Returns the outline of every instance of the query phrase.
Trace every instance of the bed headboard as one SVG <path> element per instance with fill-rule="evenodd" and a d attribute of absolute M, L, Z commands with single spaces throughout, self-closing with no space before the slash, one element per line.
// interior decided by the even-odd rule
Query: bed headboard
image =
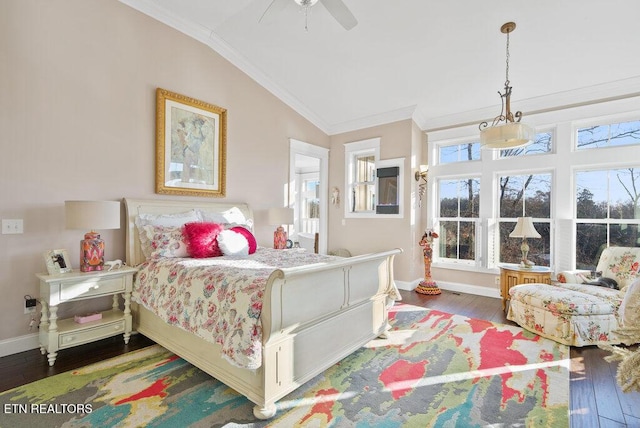
<path fill-rule="evenodd" d="M 141 250 L 140 242 L 135 220 L 139 214 L 173 214 L 187 211 L 191 209 L 197 209 L 212 212 L 222 212 L 237 206 L 247 219 L 253 219 L 253 213 L 248 204 L 242 203 L 207 201 L 187 201 L 152 199 L 136 199 L 124 198 L 126 217 L 126 263 L 130 266 L 135 266 L 141 263 L 146 259 Z"/>

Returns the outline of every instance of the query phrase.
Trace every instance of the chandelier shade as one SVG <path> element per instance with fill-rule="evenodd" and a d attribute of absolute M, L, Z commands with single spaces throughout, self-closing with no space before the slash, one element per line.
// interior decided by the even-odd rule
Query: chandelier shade
<path fill-rule="evenodd" d="M 502 108 L 500 114 L 493 121 L 490 127 L 486 121 L 479 124 L 480 134 L 480 144 L 483 149 L 511 149 L 525 146 L 533 142 L 535 138 L 535 130 L 530 126 L 520 122 L 522 115 L 520 111 L 513 113 L 511 111 L 511 94 L 512 90 L 509 79 L 509 34 L 516 29 L 516 24 L 513 22 L 509 22 L 502 25 L 501 32 L 507 35 L 506 54 L 506 77 L 504 89 L 504 93 L 498 92 L 501 98 L 502 104 Z"/>
<path fill-rule="evenodd" d="M 485 128 L 481 130 L 480 137 L 480 143 L 483 148 L 492 149 L 506 149 L 522 147 L 531 143 L 535 137 L 535 131 L 532 127 L 520 122 L 514 122 Z"/>

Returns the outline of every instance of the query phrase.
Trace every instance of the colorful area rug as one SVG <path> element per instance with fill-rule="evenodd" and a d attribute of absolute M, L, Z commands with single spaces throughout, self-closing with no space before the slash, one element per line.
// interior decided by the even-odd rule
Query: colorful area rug
<path fill-rule="evenodd" d="M 381 427 L 439 427 L 512 426 L 569 427 L 569 348 L 518 328 L 398 303 L 390 313 L 392 329 L 388 339 L 376 339 L 278 402 L 278 414 L 269 421 L 256 420 L 252 412 L 253 404 L 229 388 L 157 345 L 76 370 L 51 377 L 0 394 L 0 426 L 5 427 L 135 427 L 139 426 L 158 427 L 216 426 L 223 427 Z"/>

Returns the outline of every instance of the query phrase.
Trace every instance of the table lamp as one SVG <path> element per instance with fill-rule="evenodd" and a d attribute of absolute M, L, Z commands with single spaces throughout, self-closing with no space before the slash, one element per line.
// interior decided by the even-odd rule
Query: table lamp
<path fill-rule="evenodd" d="M 529 248 L 527 242 L 527 238 L 541 238 L 541 235 L 536 231 L 531 217 L 518 217 L 516 225 L 514 229 L 510 234 L 509 237 L 514 238 L 522 238 L 521 251 L 522 252 L 521 267 L 530 268 L 535 264 L 527 259 Z"/>
<path fill-rule="evenodd" d="M 78 229 L 91 230 L 84 235 L 84 240 L 80 241 L 80 270 L 84 272 L 99 271 L 103 270 L 104 262 L 104 254 L 105 244 L 96 230 L 101 229 L 120 229 L 120 221 L 121 203 L 118 201 L 65 201 L 65 211 L 66 225 L 67 229 Z"/>
<path fill-rule="evenodd" d="M 278 225 L 274 233 L 274 249 L 285 249 L 287 242 L 287 234 L 282 225 L 286 224 L 287 225 L 293 224 L 294 220 L 294 212 L 292 208 L 283 207 L 281 208 L 272 208 L 268 210 L 268 221 L 270 225 Z"/>

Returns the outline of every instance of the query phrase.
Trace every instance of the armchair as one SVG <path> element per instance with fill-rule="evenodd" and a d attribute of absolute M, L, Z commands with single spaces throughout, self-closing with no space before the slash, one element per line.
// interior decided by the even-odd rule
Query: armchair
<path fill-rule="evenodd" d="M 601 277 L 616 280 L 619 289 L 615 289 L 587 284 L 589 271 L 568 271 L 557 273 L 558 282 L 551 284 L 528 284 L 518 285 L 510 289 L 511 302 L 507 317 L 524 328 L 544 337 L 572 346 L 583 346 L 607 343 L 612 345 L 625 341 L 615 333 L 623 324 L 619 311 L 623 300 L 635 302 L 640 302 L 640 287 L 630 287 L 633 281 L 640 276 L 640 247 L 609 247 L 602 252 L 596 270 L 602 273 Z M 637 306 L 631 310 L 640 311 Z"/>

